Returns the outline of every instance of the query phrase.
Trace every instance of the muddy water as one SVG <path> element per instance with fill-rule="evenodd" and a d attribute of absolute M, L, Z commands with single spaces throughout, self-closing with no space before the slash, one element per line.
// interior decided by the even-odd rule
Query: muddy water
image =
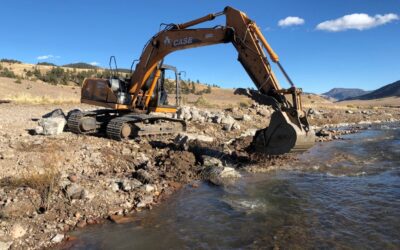
<path fill-rule="evenodd" d="M 339 141 L 318 145 L 303 155 L 297 165 L 301 165 L 301 170 L 291 171 L 281 171 L 271 174 L 247 174 L 233 186 L 225 187 L 218 187 L 203 183 L 199 188 L 188 187 L 182 190 L 166 203 L 150 211 L 141 214 L 134 223 L 122 225 L 108 224 L 84 229 L 75 233 L 79 240 L 71 249 L 200 249 L 265 248 L 281 247 L 286 249 L 299 248 L 329 248 L 350 249 L 381 248 L 400 249 L 400 132 L 397 128 L 399 124 L 379 126 L 348 137 L 349 140 Z"/>

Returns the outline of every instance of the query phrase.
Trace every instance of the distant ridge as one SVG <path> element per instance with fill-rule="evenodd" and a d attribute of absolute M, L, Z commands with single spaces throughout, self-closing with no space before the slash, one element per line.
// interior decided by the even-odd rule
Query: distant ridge
<path fill-rule="evenodd" d="M 331 98 L 333 98 L 339 101 L 354 97 L 363 95 L 367 94 L 372 91 L 366 91 L 361 89 L 355 88 L 334 88 L 327 92 L 322 94 Z"/>
<path fill-rule="evenodd" d="M 384 98 L 389 97 L 400 97 L 400 80 L 397 81 L 392 83 L 384 86 L 367 94 L 346 99 L 349 100 L 357 100 L 355 99 L 362 100 L 368 100 Z"/>
<path fill-rule="evenodd" d="M 97 66 L 92 65 L 87 63 L 79 62 L 78 63 L 74 63 L 63 65 L 62 67 L 76 68 L 81 69 L 99 69 L 99 67 Z"/>

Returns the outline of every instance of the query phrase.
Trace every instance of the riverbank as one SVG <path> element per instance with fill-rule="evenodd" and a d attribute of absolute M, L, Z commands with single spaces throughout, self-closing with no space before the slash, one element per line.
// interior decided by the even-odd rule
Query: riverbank
<path fill-rule="evenodd" d="M 249 171 L 269 171 L 284 166 L 296 159 L 297 155 L 289 154 L 284 156 L 267 158 L 250 153 L 247 149 L 255 130 L 267 126 L 272 110 L 265 106 L 254 104 L 249 107 L 227 109 L 223 110 L 186 107 L 177 114 L 188 121 L 188 133 L 177 136 L 165 136 L 152 139 L 144 138 L 127 142 L 116 142 L 100 136 L 78 135 L 67 132 L 54 136 L 31 135 L 42 115 L 54 109 L 55 105 L 19 105 L 11 104 L 0 104 L 0 113 L 3 118 L 0 124 L 0 162 L 2 170 L 0 174 L 0 245 L 6 249 L 37 249 L 50 247 L 70 239 L 68 231 L 109 220 L 119 223 L 129 221 L 131 216 L 145 209 L 149 209 L 166 199 L 179 188 L 194 181 L 206 179 L 218 184 L 226 179 L 236 178 L 241 174 L 234 169 L 245 169 Z M 370 122 L 386 122 L 400 119 L 400 110 L 392 108 L 358 110 L 315 109 L 310 120 L 311 124 L 315 124 L 319 141 L 339 140 L 343 134 L 353 133 Z M 70 105 L 59 105 L 66 112 L 76 108 L 89 109 L 90 106 Z M 347 128 L 340 130 L 332 127 L 339 123 Z M 329 127 L 322 126 L 327 122 L 334 123 Z"/>
<path fill-rule="evenodd" d="M 399 123 L 374 124 L 356 133 L 344 136 L 345 140 L 337 140 L 317 146 L 300 155 L 295 161 L 286 163 L 292 167 L 257 174 L 240 171 L 242 177 L 229 185 L 217 186 L 204 182 L 198 182 L 195 188 L 188 185 L 178 191 L 165 202 L 152 209 L 135 214 L 133 222 L 122 225 L 111 223 L 76 230 L 71 234 L 76 238 L 67 249 L 81 250 L 90 249 L 183 249 L 188 248 L 217 249 L 343 249 L 398 249 L 400 244 L 398 221 L 400 214 L 398 194 L 400 190 L 400 161 L 399 154 L 400 136 Z"/>

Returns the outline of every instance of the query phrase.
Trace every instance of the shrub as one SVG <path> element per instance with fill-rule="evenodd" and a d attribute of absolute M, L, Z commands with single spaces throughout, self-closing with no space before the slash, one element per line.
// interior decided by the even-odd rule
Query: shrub
<path fill-rule="evenodd" d="M 5 67 L 6 68 L 3 68 L 0 72 L 0 77 L 16 78 L 17 78 L 17 77 L 14 72 Z"/>
<path fill-rule="evenodd" d="M 4 58 L 0 60 L 0 62 L 11 63 L 20 64 L 23 62 L 14 59 L 10 59 Z"/>
<path fill-rule="evenodd" d="M 56 64 L 47 62 L 38 62 L 37 65 L 52 66 L 58 66 Z"/>
<path fill-rule="evenodd" d="M 239 105 L 241 108 L 249 108 L 251 104 L 249 103 L 251 102 L 240 102 Z"/>
<path fill-rule="evenodd" d="M 193 104 L 196 106 L 200 107 L 213 108 L 217 106 L 212 104 L 207 100 L 207 99 L 202 96 L 200 96 Z"/>
<path fill-rule="evenodd" d="M 195 84 L 194 82 L 191 82 L 191 86 L 190 93 L 195 94 L 196 93 L 196 89 Z"/>

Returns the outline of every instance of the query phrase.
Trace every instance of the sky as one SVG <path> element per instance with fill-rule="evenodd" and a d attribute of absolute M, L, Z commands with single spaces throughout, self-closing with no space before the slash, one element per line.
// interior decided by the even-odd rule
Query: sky
<path fill-rule="evenodd" d="M 164 0 L 142 1 L 116 0 L 3 0 L 0 9 L 0 20 L 2 24 L 0 42 L 0 58 L 13 58 L 27 63 L 50 62 L 60 65 L 76 62 L 85 62 L 107 68 L 110 55 L 116 56 L 119 67 L 129 68 L 133 59 L 139 58 L 144 45 L 159 29 L 160 23 L 182 23 L 208 14 L 222 11 L 225 6 L 231 6 L 245 12 L 249 18 L 255 21 L 279 57 L 282 64 L 296 85 L 307 92 L 322 93 L 334 87 L 358 88 L 372 90 L 400 79 L 400 0 L 258 0 L 252 1 L 237 0 L 233 1 L 217 0 Z M 174 52 L 166 57 L 165 63 L 173 65 L 186 72 L 186 78 L 230 88 L 252 87 L 253 83 L 237 60 L 237 52 L 230 43 Z M 198 27 L 213 27 L 218 24 L 224 25 L 226 19 L 222 16 L 213 21 L 203 24 Z M 289 86 L 276 66 L 272 66 L 283 88 Z"/>

